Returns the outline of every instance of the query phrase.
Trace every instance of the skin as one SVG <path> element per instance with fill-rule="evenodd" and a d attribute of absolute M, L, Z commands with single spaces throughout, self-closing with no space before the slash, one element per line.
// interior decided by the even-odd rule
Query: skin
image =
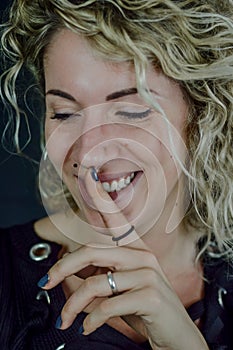
<path fill-rule="evenodd" d="M 134 224 L 135 230 L 126 238 L 120 241 L 119 247 L 86 245 L 76 244 L 60 233 L 56 238 L 56 229 L 48 230 L 48 220 L 37 223 L 35 227 L 39 235 L 50 230 L 49 239 L 59 241 L 73 252 L 64 256 L 48 272 L 50 279 L 44 289 L 50 289 L 62 282 L 67 296 L 67 301 L 61 313 L 62 321 L 61 329 L 65 329 L 71 325 L 77 314 L 83 310 L 88 310 L 89 314 L 84 321 L 84 334 L 88 334 L 106 322 L 137 341 L 148 339 L 153 349 L 208 349 L 203 337 L 186 312 L 185 307 L 201 298 L 203 285 L 200 274 L 201 269 L 194 264 L 196 236 L 190 231 L 188 235 L 182 225 L 176 225 L 170 234 L 166 233 L 167 223 L 176 202 L 180 203 L 181 198 L 176 194 L 182 180 L 169 143 L 166 124 L 158 111 L 153 110 L 146 119 L 130 120 L 121 119 L 117 125 L 112 125 L 116 111 L 136 111 L 146 111 L 149 107 L 137 93 L 109 99 L 110 94 L 136 86 L 135 77 L 132 67 L 129 63 L 114 63 L 101 59 L 82 37 L 67 30 L 63 30 L 55 35 L 46 53 L 44 61 L 46 88 L 46 104 L 47 110 L 45 127 L 48 153 L 51 160 L 65 182 L 80 207 L 80 216 L 89 222 L 91 228 L 86 231 L 87 236 L 94 229 L 101 233 L 109 232 L 107 238 L 116 237 L 124 233 Z M 188 107 L 179 86 L 149 66 L 147 75 L 149 87 L 180 137 L 176 139 L 176 151 L 182 158 L 185 154 L 182 142 L 184 121 L 187 115 Z M 142 174 L 134 186 L 129 190 L 120 192 L 118 198 L 113 200 L 103 189 L 100 181 L 94 181 L 91 175 L 93 165 L 101 176 L 119 177 L 119 168 L 122 175 L 141 170 Z M 105 274 L 109 269 L 113 271 L 119 294 L 113 297 Z M 64 121 L 53 119 L 55 113 L 79 113 Z M 173 219 L 178 223 L 183 207 L 179 204 Z M 69 98 L 56 94 L 58 90 L 69 94 Z M 72 164 L 75 162 L 82 165 L 74 171 Z M 126 198 L 132 194 L 132 200 L 126 205 Z M 104 235 L 100 234 L 98 243 L 102 244 Z M 63 216 L 61 220 L 69 225 L 67 217 Z M 157 214 L 157 220 L 152 220 Z"/>
<path fill-rule="evenodd" d="M 133 111 L 145 111 L 149 108 L 137 93 L 109 100 L 108 96 L 117 91 L 121 91 L 136 86 L 135 75 L 132 68 L 128 63 L 115 64 L 101 60 L 87 45 L 84 40 L 67 31 L 62 31 L 51 44 L 45 58 L 45 70 L 47 115 L 45 128 L 46 132 L 47 148 L 49 156 L 82 210 L 97 227 L 102 227 L 102 223 L 98 219 L 93 211 L 88 210 L 87 201 L 90 205 L 90 197 L 83 183 L 82 167 L 74 172 L 72 165 L 75 162 L 86 168 L 94 166 L 99 170 L 99 174 L 108 175 L 117 179 L 122 174 L 129 174 L 138 170 L 143 170 L 143 175 L 137 185 L 137 193 L 132 195 L 133 189 L 124 196 L 121 190 L 116 202 L 131 223 L 135 225 L 141 236 L 152 227 L 156 218 L 160 217 L 160 222 L 155 230 L 163 235 L 177 195 L 177 165 L 174 161 L 174 155 L 170 145 L 166 123 L 157 111 L 152 111 L 148 118 L 132 120 L 122 117 L 117 125 L 112 126 L 111 121 L 114 117 L 114 109 L 118 112 Z M 149 67 L 147 76 L 150 89 L 154 91 L 153 96 L 159 103 L 169 117 L 169 121 L 178 133 L 177 142 L 181 143 L 177 149 L 178 154 L 184 151 L 182 142 L 183 126 L 188 107 L 178 85 L 166 78 L 160 73 Z M 73 117 L 61 123 L 61 120 L 52 119 L 55 113 L 76 113 L 78 117 Z M 73 99 L 62 98 L 53 93 L 58 90 L 69 94 Z M 63 49 L 55 44 L 58 40 L 64 44 Z M 84 201 L 80 192 L 87 194 Z M 76 175 L 80 177 L 77 185 Z M 164 216 L 160 216 L 162 210 L 164 210 Z M 129 204 L 126 202 L 133 195 Z M 77 191 L 77 186 L 82 191 Z"/>

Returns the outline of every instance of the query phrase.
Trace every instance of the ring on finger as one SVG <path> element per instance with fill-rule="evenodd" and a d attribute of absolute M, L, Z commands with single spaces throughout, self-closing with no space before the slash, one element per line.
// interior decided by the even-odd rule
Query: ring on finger
<path fill-rule="evenodd" d="M 112 271 L 109 270 L 107 273 L 107 277 L 109 285 L 111 289 L 113 295 L 117 295 L 119 293 L 118 290 L 114 277 Z"/>
<path fill-rule="evenodd" d="M 132 224 L 130 228 L 130 229 L 126 231 L 126 232 L 121 235 L 117 237 L 112 237 L 112 241 L 116 242 L 117 247 L 119 245 L 119 241 L 124 238 L 126 237 L 134 231 L 135 228 Z"/>

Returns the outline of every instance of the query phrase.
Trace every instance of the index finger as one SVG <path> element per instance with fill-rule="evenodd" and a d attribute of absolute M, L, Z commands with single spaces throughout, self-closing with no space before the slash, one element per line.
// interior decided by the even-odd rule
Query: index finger
<path fill-rule="evenodd" d="M 122 212 L 106 191 L 103 188 L 101 184 L 96 175 L 94 168 L 89 168 L 87 172 L 85 178 L 86 187 L 89 194 L 92 200 L 93 204 L 95 210 L 99 211 L 102 217 L 105 224 L 112 236 L 112 240 L 118 245 L 130 245 L 130 247 L 143 250 L 149 250 L 147 246 L 137 233 L 134 227 L 128 221 Z"/>

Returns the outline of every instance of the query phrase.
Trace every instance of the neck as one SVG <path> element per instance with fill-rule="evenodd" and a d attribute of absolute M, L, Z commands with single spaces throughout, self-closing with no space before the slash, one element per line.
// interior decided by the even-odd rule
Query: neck
<path fill-rule="evenodd" d="M 167 270 L 171 265 L 182 271 L 185 268 L 189 268 L 195 266 L 196 250 L 196 244 L 200 234 L 192 228 L 184 223 L 183 219 L 185 215 L 189 202 L 185 193 L 185 179 L 182 176 L 170 192 L 167 198 L 162 212 L 159 218 L 152 228 L 142 237 L 145 242 L 157 258 L 163 269 Z"/>
<path fill-rule="evenodd" d="M 145 242 L 153 253 L 157 258 L 162 268 L 166 270 L 172 266 L 180 270 L 181 271 L 185 268 L 189 268 L 195 265 L 196 251 L 196 247 L 197 235 L 191 230 L 185 230 L 182 224 L 171 233 L 167 233 L 159 227 L 155 227 L 143 237 L 144 242 Z"/>

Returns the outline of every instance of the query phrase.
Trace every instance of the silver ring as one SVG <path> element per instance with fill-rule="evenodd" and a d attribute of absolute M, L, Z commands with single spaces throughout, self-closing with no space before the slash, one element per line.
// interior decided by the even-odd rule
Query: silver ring
<path fill-rule="evenodd" d="M 114 279 L 112 271 L 108 271 L 107 273 L 107 277 L 109 285 L 111 289 L 113 295 L 117 295 L 118 293 L 118 291 L 116 283 Z"/>
<path fill-rule="evenodd" d="M 121 235 L 117 237 L 112 237 L 112 241 L 116 242 L 117 246 L 118 244 L 118 242 L 122 239 L 126 237 L 131 233 L 134 231 L 135 228 L 132 224 L 130 228 L 130 229 L 126 231 L 126 232 Z"/>

